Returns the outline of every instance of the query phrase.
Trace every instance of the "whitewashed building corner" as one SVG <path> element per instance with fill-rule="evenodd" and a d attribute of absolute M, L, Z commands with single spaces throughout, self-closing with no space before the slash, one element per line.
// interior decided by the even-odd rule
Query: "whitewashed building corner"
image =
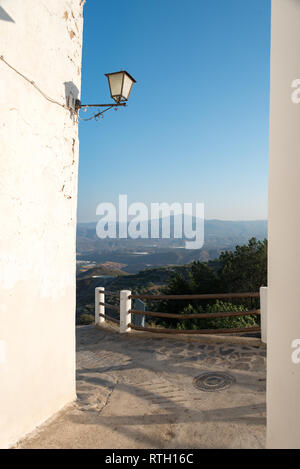
<path fill-rule="evenodd" d="M 0 215 L 1 219 L 0 246 L 0 448 L 8 448 L 75 398 L 75 298 L 77 181 L 79 147 L 77 118 L 67 108 L 70 94 L 73 99 L 80 97 L 83 17 L 83 2 L 79 0 L 13 0 L 0 0 L 0 26 L 1 30 L 0 61 Z"/>

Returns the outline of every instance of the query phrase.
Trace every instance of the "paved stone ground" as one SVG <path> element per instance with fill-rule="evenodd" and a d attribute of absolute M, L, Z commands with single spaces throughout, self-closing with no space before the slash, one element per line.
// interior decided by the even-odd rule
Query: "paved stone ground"
<path fill-rule="evenodd" d="M 265 347 L 259 340 L 235 337 L 223 338 L 200 336 L 167 336 L 160 334 L 133 333 L 122 335 L 110 328 L 96 328 L 92 326 L 77 327 L 77 387 L 78 401 L 67 408 L 16 447 L 23 448 L 191 448 L 263 448 L 265 444 Z M 207 371 L 220 371 L 230 373 L 236 381 L 228 389 L 216 392 L 205 392 L 194 388 L 193 378 Z"/>

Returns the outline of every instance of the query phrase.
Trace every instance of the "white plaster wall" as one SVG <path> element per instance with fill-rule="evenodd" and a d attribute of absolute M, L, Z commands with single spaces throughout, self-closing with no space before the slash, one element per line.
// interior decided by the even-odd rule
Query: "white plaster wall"
<path fill-rule="evenodd" d="M 269 201 L 269 261 L 268 284 L 268 323 L 267 340 L 268 346 L 267 415 L 268 419 L 267 430 L 268 435 L 267 442 L 269 448 L 300 448 L 300 365 L 292 362 L 292 342 L 300 337 L 300 215 L 299 207 L 300 193 L 300 0 L 272 0 L 272 39 L 271 62 L 271 103 Z M 292 84 L 295 79 L 299 79 L 298 91 L 292 88 Z M 299 100 L 297 104 L 292 101 L 293 91 Z"/>
<path fill-rule="evenodd" d="M 7 448 L 75 398 L 75 235 L 77 200 L 78 145 L 78 125 L 68 110 L 48 101 L 29 83 L 0 61 L 0 322 L 0 447 Z M 37 84 L 47 95 L 61 103 L 66 105 L 65 82 L 79 93 L 81 80 L 82 10 L 81 0 L 0 0 L 0 56 Z"/>

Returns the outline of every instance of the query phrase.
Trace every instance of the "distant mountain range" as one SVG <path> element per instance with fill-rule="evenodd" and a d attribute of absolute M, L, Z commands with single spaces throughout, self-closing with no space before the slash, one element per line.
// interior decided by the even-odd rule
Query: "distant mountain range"
<path fill-rule="evenodd" d="M 207 241 L 212 238 L 223 240 L 229 239 L 237 241 L 248 239 L 252 237 L 256 237 L 259 239 L 263 239 L 267 237 L 268 224 L 267 220 L 241 221 L 235 221 L 219 220 L 205 220 L 204 222 L 205 238 Z M 96 231 L 97 222 L 92 222 L 88 223 L 77 223 L 77 234 L 82 237 L 102 241 L 97 238 Z M 171 240 L 174 239 L 173 232 L 175 218 L 171 216 Z M 192 223 L 195 225 L 196 219 L 193 217 Z M 151 221 L 149 221 L 149 232 L 150 234 Z M 119 225 L 117 222 L 117 233 L 119 229 Z M 127 241 L 125 240 L 117 240 L 120 242 Z M 160 223 L 162 223 L 163 219 L 160 219 Z"/>
<path fill-rule="evenodd" d="M 221 251 L 234 249 L 236 245 L 246 244 L 250 238 L 255 237 L 260 240 L 267 238 L 268 229 L 267 220 L 244 221 L 204 220 L 204 234 L 205 240 L 203 248 L 198 250 L 184 250 L 185 239 L 176 239 L 172 234 L 175 219 L 171 216 L 171 239 L 99 239 L 96 234 L 96 222 L 88 223 L 77 223 L 77 261 L 93 262 L 97 264 L 103 264 L 110 262 L 124 265 L 123 271 L 131 273 L 135 273 L 146 268 L 151 268 L 170 265 L 183 265 L 195 260 L 208 261 L 217 258 Z"/>

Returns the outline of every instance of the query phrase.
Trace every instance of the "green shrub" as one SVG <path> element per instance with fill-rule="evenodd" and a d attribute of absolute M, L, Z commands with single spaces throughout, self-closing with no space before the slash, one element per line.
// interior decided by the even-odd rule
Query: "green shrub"
<path fill-rule="evenodd" d="M 212 329 L 239 328 L 253 327 L 259 325 L 259 316 L 253 315 L 249 315 L 245 316 L 237 316 L 225 318 L 199 319 L 198 318 L 192 319 L 175 320 L 173 319 L 159 320 L 156 322 L 164 327 L 169 328 L 174 327 L 181 330 Z M 224 312 L 224 313 L 231 312 L 247 311 L 244 305 L 234 305 L 234 304 L 221 301 L 216 301 L 216 304 L 208 304 L 205 306 L 200 306 L 196 307 L 192 305 L 188 305 L 182 310 L 181 314 L 208 314 Z"/>
<path fill-rule="evenodd" d="M 80 314 L 77 318 L 77 322 L 76 320 L 77 325 L 88 325 L 93 323 L 95 319 L 93 314 L 83 313 L 84 314 Z"/>

